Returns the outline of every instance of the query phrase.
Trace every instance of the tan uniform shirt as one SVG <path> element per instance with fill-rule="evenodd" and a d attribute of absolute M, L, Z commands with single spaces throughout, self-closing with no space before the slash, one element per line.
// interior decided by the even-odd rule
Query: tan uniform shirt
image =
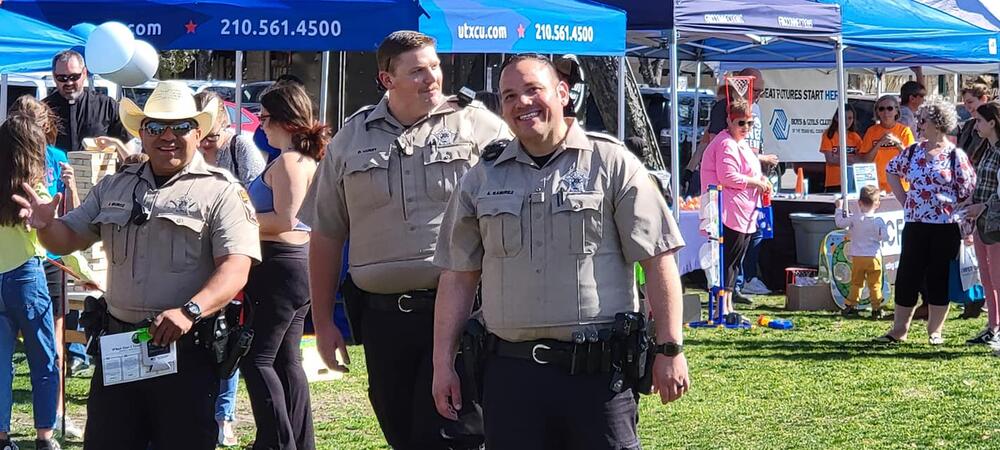
<path fill-rule="evenodd" d="M 388 111 L 388 97 L 384 97 L 377 105 L 364 108 L 349 119 L 333 139 L 300 210 L 299 219 L 316 232 L 334 239 L 350 239 L 349 262 L 353 281 L 365 291 L 385 294 L 435 288 L 441 270 L 431 264 L 442 216 L 448 200 L 463 175 L 478 161 L 480 149 L 499 137 L 509 137 L 509 132 L 501 120 L 477 102 L 462 108 L 451 98 L 426 117 L 408 128 L 401 125 Z"/>
<path fill-rule="evenodd" d="M 540 169 L 515 139 L 493 162 L 484 162 L 470 171 L 448 205 L 434 261 L 440 267 L 457 271 L 482 271 L 483 317 L 487 329 L 505 340 L 520 341 L 548 338 L 570 341 L 572 333 L 613 321 L 616 313 L 639 310 L 633 263 L 683 246 L 682 237 L 663 198 L 641 162 L 618 141 L 603 135 L 586 133 L 574 122 L 564 142 Z"/>
<path fill-rule="evenodd" d="M 216 268 L 214 259 L 232 254 L 245 255 L 260 261 L 259 231 L 253 209 L 245 192 L 236 179 L 225 170 L 210 167 L 197 152 L 191 163 L 158 189 L 148 164 L 131 165 L 119 173 L 105 178 L 93 189 L 82 204 L 60 219 L 73 230 L 91 243 L 101 240 L 109 263 L 107 299 L 110 314 L 119 320 L 134 323 L 150 318 L 165 310 L 182 306 L 201 290 Z M 133 207 L 149 212 L 149 220 L 137 226 L 132 219 Z"/>

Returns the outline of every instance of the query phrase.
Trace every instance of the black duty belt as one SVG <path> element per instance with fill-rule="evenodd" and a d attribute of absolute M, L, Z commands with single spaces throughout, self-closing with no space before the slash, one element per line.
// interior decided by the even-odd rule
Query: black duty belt
<path fill-rule="evenodd" d="M 548 339 L 520 342 L 512 342 L 501 339 L 491 334 L 487 341 L 487 351 L 500 357 L 513 358 L 531 361 L 540 365 L 551 365 L 565 369 L 572 375 L 588 373 L 606 373 L 611 371 L 615 349 L 613 343 L 605 339 L 592 342 L 572 343 Z"/>
<path fill-rule="evenodd" d="M 408 313 L 432 313 L 434 310 L 434 303 L 436 295 L 436 290 L 421 290 L 398 294 L 379 294 L 364 292 L 366 307 L 373 310 L 385 312 Z"/>

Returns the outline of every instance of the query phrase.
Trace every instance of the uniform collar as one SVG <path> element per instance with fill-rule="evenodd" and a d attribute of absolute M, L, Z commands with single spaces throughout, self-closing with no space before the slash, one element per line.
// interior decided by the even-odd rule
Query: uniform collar
<path fill-rule="evenodd" d="M 74 100 L 74 104 L 78 105 L 85 102 L 91 93 L 91 89 L 85 87 L 82 91 L 81 95 L 76 99 Z M 63 96 L 56 90 L 52 95 L 56 100 L 57 103 L 69 105 L 70 104 L 68 99 Z"/>
<path fill-rule="evenodd" d="M 179 172 L 170 178 L 170 179 L 164 186 L 169 185 L 173 180 L 182 178 L 187 175 L 191 174 L 196 175 L 212 175 L 211 166 L 205 161 L 200 152 L 196 151 L 195 155 L 189 163 Z M 155 181 L 152 171 L 148 163 L 128 165 L 124 170 L 124 172 L 138 175 L 143 178 L 152 183 Z M 138 172 L 142 169 L 142 173 Z"/>
<path fill-rule="evenodd" d="M 365 120 L 366 126 L 378 120 L 383 120 L 399 128 L 405 129 L 410 127 L 403 126 L 389 111 L 388 102 L 389 94 L 386 93 Z M 456 96 L 447 96 L 445 102 L 439 105 L 430 112 L 427 117 L 421 119 L 414 123 L 411 127 L 417 125 L 421 122 L 431 117 L 451 113 L 461 108 L 458 105 Z"/>
<path fill-rule="evenodd" d="M 569 150 L 588 151 L 592 151 L 592 145 L 589 138 L 586 133 L 574 119 L 566 119 L 569 124 L 569 129 L 566 136 L 556 149 L 550 159 L 551 162 L 562 153 Z M 509 144 L 496 160 L 496 164 L 511 159 L 515 159 L 522 163 L 529 164 L 534 164 L 534 162 L 529 154 L 522 147 L 519 139 L 515 139 Z"/>

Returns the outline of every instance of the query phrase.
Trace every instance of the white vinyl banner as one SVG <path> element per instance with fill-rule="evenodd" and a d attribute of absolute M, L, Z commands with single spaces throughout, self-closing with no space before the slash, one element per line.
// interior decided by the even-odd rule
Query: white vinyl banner
<path fill-rule="evenodd" d="M 782 162 L 821 162 L 825 159 L 819 151 L 822 133 L 827 129 L 836 110 L 838 95 L 835 70 L 799 69 L 763 70 L 765 89 L 759 102 L 761 108 L 763 128 L 763 154 L 776 154 Z"/>

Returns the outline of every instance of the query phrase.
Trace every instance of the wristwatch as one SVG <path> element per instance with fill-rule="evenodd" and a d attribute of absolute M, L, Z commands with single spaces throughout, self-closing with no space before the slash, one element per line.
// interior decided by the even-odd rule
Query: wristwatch
<path fill-rule="evenodd" d="M 192 301 L 187 301 L 181 308 L 185 315 L 187 315 L 193 322 L 197 322 L 200 320 L 202 313 L 201 307 L 196 303 Z"/>
<path fill-rule="evenodd" d="M 676 356 L 683 353 L 683 345 L 672 342 L 668 342 L 653 346 L 654 353 L 660 354 L 671 357 Z"/>

